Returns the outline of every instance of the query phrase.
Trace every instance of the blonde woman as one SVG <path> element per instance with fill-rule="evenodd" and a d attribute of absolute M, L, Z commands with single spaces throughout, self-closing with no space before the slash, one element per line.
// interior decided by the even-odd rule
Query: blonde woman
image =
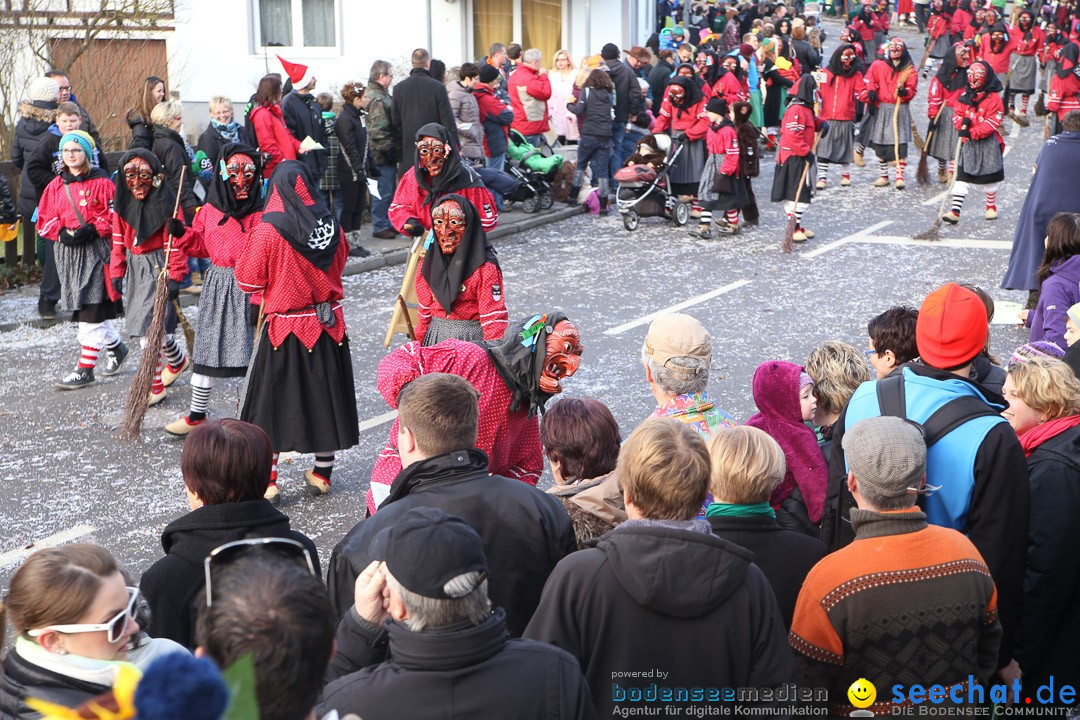
<path fill-rule="evenodd" d="M 579 131 L 576 120 L 570 114 L 567 109 L 567 101 L 573 99 L 573 91 L 577 75 L 575 66 L 568 51 L 562 48 L 554 56 L 552 69 L 548 72 L 551 83 L 552 93 L 548 101 L 549 115 L 552 128 L 557 134 L 559 143 L 563 145 L 575 144 L 579 137 Z"/>
<path fill-rule="evenodd" d="M 209 167 L 200 166 L 200 178 L 209 186 L 211 176 L 218 168 L 214 167 L 218 160 L 221 150 L 226 144 L 242 142 L 240 135 L 243 126 L 235 120 L 233 104 L 228 96 L 216 95 L 211 97 L 208 103 L 209 123 L 206 129 L 200 137 L 197 146 L 197 150 L 202 152 L 209 163 Z M 209 171 L 204 174 L 203 170 Z"/>
<path fill-rule="evenodd" d="M 871 380 L 865 353 L 842 341 L 828 341 L 812 351 L 805 365 L 805 370 L 814 382 L 814 395 L 818 401 L 812 420 L 817 430 L 819 445 L 823 450 L 827 459 L 830 455 L 832 426 L 839 418 L 851 397 L 861 383 Z"/>
<path fill-rule="evenodd" d="M 1030 510 L 1023 615 L 1015 638 L 1014 657 L 1023 671 L 1022 681 L 1025 692 L 1032 692 L 1041 684 L 1048 683 L 1051 672 L 1063 682 L 1080 682 L 1080 675 L 1075 658 L 1075 628 L 1080 627 L 1080 559 L 1075 550 L 1075 520 L 1080 514 L 1080 383 L 1068 366 L 1058 359 L 1038 357 L 1010 367 L 1002 390 L 1009 406 L 1003 415 L 1015 429 L 1027 457 Z"/>

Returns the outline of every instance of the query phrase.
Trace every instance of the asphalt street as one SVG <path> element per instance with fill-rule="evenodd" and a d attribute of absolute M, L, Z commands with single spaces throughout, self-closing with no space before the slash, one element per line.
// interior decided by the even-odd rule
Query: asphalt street
<path fill-rule="evenodd" d="M 941 243 L 914 242 L 910 237 L 932 224 L 944 186 L 918 187 L 913 180 L 917 156 L 912 155 L 907 191 L 873 188 L 877 163 L 855 170 L 852 188 L 832 187 L 815 197 L 804 223 L 818 235 L 789 256 L 779 252 L 785 221 L 780 207 L 766 202 L 772 177 L 772 157 L 767 156 L 754 187 L 762 207 L 762 224 L 736 237 L 700 241 L 660 218 L 644 219 L 636 232 L 625 231 L 619 216 L 579 216 L 530 231 L 524 243 L 504 246 L 500 255 L 511 318 L 559 307 L 580 326 L 585 349 L 580 371 L 565 384 L 567 394 L 596 397 L 611 406 L 625 437 L 654 407 L 641 364 L 641 347 L 651 315 L 673 307 L 697 316 L 713 334 L 714 358 L 710 389 L 725 409 L 743 422 L 754 412 L 750 381 L 758 363 L 777 358 L 801 363 L 818 343 L 837 338 L 866 348 L 865 324 L 872 316 L 897 303 L 917 306 L 928 292 L 946 281 L 974 282 L 1001 300 L 1023 301 L 1023 294 L 997 289 L 1007 263 L 1011 237 L 1042 137 L 1041 124 L 1007 136 L 1006 179 L 998 194 L 999 220 L 985 222 L 981 194 L 970 195 L 959 227 L 943 227 Z M 115 438 L 124 398 L 138 362 L 133 358 L 120 375 L 78 392 L 60 393 L 51 384 L 73 367 L 77 353 L 74 326 L 64 324 L 46 329 L 23 327 L 0 335 L 0 580 L 5 585 L 14 567 L 34 547 L 80 539 L 104 544 L 136 575 L 161 555 L 161 528 L 187 510 L 179 465 L 182 443 L 159 429 L 186 410 L 191 393 L 187 374 L 171 389 L 168 401 L 147 412 L 142 444 L 123 444 Z M 331 495 L 313 500 L 303 493 L 302 475 L 312 458 L 303 456 L 280 466 L 283 507 L 296 528 L 314 538 L 323 557 L 362 515 L 364 494 L 377 452 L 386 441 L 392 416 L 375 386 L 376 369 L 385 352 L 382 342 L 404 267 L 396 265 L 345 279 L 345 306 L 353 356 L 361 431 L 359 446 L 339 454 Z M 212 415 L 235 416 L 241 382 L 227 381 L 213 390 Z M 996 324 L 992 330 L 994 351 L 1005 356 L 1026 339 L 1026 330 Z M 925 132 L 925 81 L 921 81 L 914 114 Z M 838 26 L 829 25 L 831 50 Z"/>

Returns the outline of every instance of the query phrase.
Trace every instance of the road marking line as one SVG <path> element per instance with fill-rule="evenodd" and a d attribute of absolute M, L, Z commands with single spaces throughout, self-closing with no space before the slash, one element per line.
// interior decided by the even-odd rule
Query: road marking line
<path fill-rule="evenodd" d="M 950 191 L 946 190 L 929 199 L 922 202 L 922 206 L 932 206 L 938 204 Z"/>
<path fill-rule="evenodd" d="M 398 416 L 398 410 L 392 410 L 388 412 L 374 417 L 359 423 L 358 427 L 360 432 L 391 422 Z"/>
<path fill-rule="evenodd" d="M 947 238 L 939 240 L 920 240 L 907 237 L 895 236 L 866 236 L 853 239 L 851 243 L 891 245 L 928 246 L 936 247 L 1003 250 L 1010 250 L 1012 246 L 1012 241 L 975 239 L 967 238 Z"/>
<path fill-rule="evenodd" d="M 816 249 L 803 254 L 801 256 L 808 258 L 816 257 L 820 255 L 843 245 L 857 238 L 863 237 L 891 225 L 895 221 L 882 221 L 862 230 Z"/>
<path fill-rule="evenodd" d="M 1010 138 L 1015 138 L 1019 136 L 1020 132 L 1020 127 L 1018 123 L 1014 121 L 1010 130 L 1009 135 Z"/>
<path fill-rule="evenodd" d="M 662 315 L 677 312 L 719 296 L 749 284 L 752 281 L 744 279 L 736 281 L 715 290 L 694 297 L 682 302 L 654 312 L 632 321 L 617 326 L 604 331 L 604 335 L 616 335 L 639 326 L 649 323 L 654 319 Z"/>
<path fill-rule="evenodd" d="M 1010 145 L 1006 145 L 1003 152 L 1003 157 L 1007 156 L 1013 147 Z"/>
<path fill-rule="evenodd" d="M 0 554 L 0 568 L 8 567 L 17 563 L 37 550 L 54 547 L 70 542 L 96 531 L 95 527 L 83 524 L 54 534 L 34 542 L 30 546 L 13 550 Z"/>

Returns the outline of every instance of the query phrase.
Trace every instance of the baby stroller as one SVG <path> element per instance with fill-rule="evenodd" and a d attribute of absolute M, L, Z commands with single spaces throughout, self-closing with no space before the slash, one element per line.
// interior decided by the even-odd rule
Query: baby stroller
<path fill-rule="evenodd" d="M 690 205 L 675 198 L 667 191 L 670 187 L 668 177 L 671 166 L 684 149 L 684 143 L 681 139 L 674 142 L 666 135 L 657 134 L 652 136 L 659 150 L 664 152 L 664 159 L 658 168 L 639 164 L 625 167 L 616 172 L 615 179 L 618 185 L 617 198 L 618 212 L 622 215 L 624 226 L 628 231 L 636 231 L 641 217 L 661 216 L 671 219 L 679 226 L 686 225 L 690 217 Z"/>
<path fill-rule="evenodd" d="M 527 213 L 533 213 L 539 209 L 548 210 L 554 205 L 554 196 L 551 182 L 563 163 L 563 157 L 555 153 L 545 139 L 541 138 L 541 144 L 539 148 L 528 142 L 519 131 L 511 129 L 509 136 L 505 171 L 520 182 L 520 193 L 514 200 L 520 199 L 522 208 Z"/>

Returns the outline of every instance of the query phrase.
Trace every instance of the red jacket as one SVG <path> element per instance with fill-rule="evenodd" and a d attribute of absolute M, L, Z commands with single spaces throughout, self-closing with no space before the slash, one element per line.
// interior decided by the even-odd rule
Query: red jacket
<path fill-rule="evenodd" d="M 485 340 L 490 341 L 502 339 L 508 323 L 508 315 L 505 303 L 503 279 L 499 267 L 491 262 L 486 262 L 470 275 L 463 284 L 464 289 L 459 294 L 449 312 L 443 308 L 433 293 L 422 273 L 422 263 L 416 268 L 415 287 L 418 300 L 418 321 L 415 328 L 416 341 L 423 343 L 432 317 L 456 320 L 476 320 L 480 322 Z"/>
<path fill-rule="evenodd" d="M 703 99 L 693 106 L 685 109 L 679 115 L 679 110 L 671 105 L 669 98 L 665 97 L 661 105 L 660 112 L 652 126 L 652 133 L 666 133 L 669 128 L 673 131 L 683 131 L 689 140 L 697 140 L 705 137 L 709 131 L 710 123 L 705 109 L 707 100 Z"/>
<path fill-rule="evenodd" d="M 1000 53 L 993 53 L 990 47 L 992 39 L 990 33 L 983 34 L 980 46 L 978 59 L 989 63 L 996 74 L 1008 73 L 1011 55 L 1016 49 L 1018 42 L 1016 33 L 1010 33 L 1008 39 L 1005 43 Z"/>
<path fill-rule="evenodd" d="M 1015 53 L 1024 56 L 1030 56 L 1035 55 L 1041 51 L 1045 43 L 1045 33 L 1041 28 L 1034 26 L 1031 30 L 1031 39 L 1026 38 L 1024 33 L 1018 26 L 1014 26 L 1010 31 L 1010 35 L 1017 38 Z"/>
<path fill-rule="evenodd" d="M 1065 115 L 1071 110 L 1080 110 L 1080 80 L 1072 72 L 1064 78 L 1059 78 L 1056 73 L 1050 79 L 1049 89 L 1046 104 L 1048 110 L 1057 113 L 1059 120 L 1063 120 Z"/>
<path fill-rule="evenodd" d="M 969 12 L 958 7 L 953 13 L 949 23 L 949 30 L 952 35 L 964 35 L 966 32 L 974 16 Z"/>
<path fill-rule="evenodd" d="M 263 169 L 264 177 L 269 177 L 278 163 L 287 160 L 295 160 L 298 156 L 300 141 L 291 135 L 284 123 L 280 105 L 273 105 L 256 107 L 249 116 L 249 121 L 253 124 L 260 151 L 271 156 Z"/>
<path fill-rule="evenodd" d="M 552 93 L 551 85 L 548 76 L 520 63 L 516 70 L 511 74 L 508 85 L 508 90 L 514 115 L 513 128 L 525 135 L 533 135 L 547 132 L 549 125 L 547 102 Z"/>
<path fill-rule="evenodd" d="M 345 320 L 340 302 L 343 297 L 342 273 L 348 254 L 348 243 L 342 235 L 332 262 L 325 272 L 320 270 L 298 252 L 268 223 L 261 222 L 251 230 L 234 270 L 237 287 L 247 293 L 263 292 L 263 306 L 269 341 L 273 347 L 278 349 L 291 333 L 310 351 L 324 331 L 335 343 L 341 343 L 346 331 Z M 313 306 L 325 302 L 330 303 L 336 320 L 332 328 L 323 326 L 316 316 Z M 264 212 L 272 212 L 268 206 Z"/>
<path fill-rule="evenodd" d="M 709 155 L 723 155 L 720 167 L 720 172 L 725 175 L 739 177 L 740 146 L 738 142 L 737 133 L 733 125 L 726 125 L 716 130 L 710 128 L 706 138 L 706 144 Z"/>
<path fill-rule="evenodd" d="M 1039 62 L 1044 64 L 1052 60 L 1057 61 L 1060 51 L 1065 46 L 1055 43 L 1045 42 L 1039 54 Z"/>
<path fill-rule="evenodd" d="M 955 111 L 957 102 L 960 96 L 965 91 L 965 85 L 953 91 L 946 91 L 936 76 L 931 78 L 928 97 L 928 116 L 931 120 L 936 118 L 943 104 L 947 105 Z"/>
<path fill-rule="evenodd" d="M 815 116 L 812 109 L 799 103 L 792 103 L 788 107 L 783 116 L 781 123 L 781 132 L 778 144 L 777 165 L 782 164 L 791 156 L 806 157 L 814 148 L 815 136 L 823 121 Z"/>
<path fill-rule="evenodd" d="M 520 480 L 534 486 L 543 470 L 543 448 L 540 440 L 538 417 L 529 418 L 527 406 L 512 412 L 508 409 L 514 397 L 484 348 L 469 342 L 449 339 L 432 346 L 422 347 L 419 342 L 412 342 L 398 348 L 383 358 L 378 367 L 377 388 L 390 407 L 396 408 L 400 391 L 408 383 L 426 373 L 449 373 L 465 378 L 479 391 L 479 419 L 476 446 L 489 456 L 489 473 Z M 386 444 L 379 454 L 371 476 L 371 486 L 381 485 L 386 492 L 402 468 L 397 446 L 399 420 L 395 419 Z M 372 489 L 367 492 L 367 507 L 370 513 L 376 510 Z"/>
<path fill-rule="evenodd" d="M 242 218 L 239 224 L 231 220 L 223 225 L 218 225 L 223 216 L 219 209 L 208 203 L 203 205 L 196 215 L 189 232 L 182 239 L 181 247 L 187 257 L 208 258 L 213 265 L 222 268 L 234 268 L 245 246 L 247 235 L 261 220 L 262 210 L 257 210 Z M 249 298 L 253 304 L 261 304 L 261 293 L 256 293 Z M 259 188 L 252 188 L 253 192 Z"/>
<path fill-rule="evenodd" d="M 513 111 L 494 95 L 493 91 L 486 87 L 477 86 L 473 91 L 473 96 L 477 102 L 480 120 L 484 127 L 484 146 L 485 156 L 492 157 L 492 149 L 489 145 L 489 134 L 496 141 L 503 138 L 497 145 L 495 155 L 506 153 L 508 132 L 513 121 Z"/>
<path fill-rule="evenodd" d="M 972 140 L 980 140 L 995 134 L 1000 147 L 1004 148 L 1004 142 L 1000 133 L 1000 128 L 1004 115 L 1004 105 L 1000 95 L 996 93 L 990 93 L 981 99 L 977 106 L 971 106 L 958 101 L 955 107 L 953 122 L 956 130 L 960 130 L 965 119 L 971 119 L 970 131 Z"/>
<path fill-rule="evenodd" d="M 865 82 L 861 72 L 856 72 L 849 77 L 835 76 L 828 69 L 825 69 L 826 80 L 818 86 L 821 97 L 820 116 L 823 120 L 851 121 L 855 118 L 856 102 L 865 92 Z"/>
<path fill-rule="evenodd" d="M 388 216 L 391 223 L 398 231 L 403 232 L 405 223 L 411 218 L 418 218 L 425 228 L 430 230 L 432 226 L 431 216 L 432 205 L 423 203 L 428 193 L 417 186 L 414 170 L 410 168 L 402 176 L 399 182 L 393 199 L 388 210 Z M 470 201 L 479 214 L 484 231 L 489 232 L 496 227 L 498 220 L 498 213 L 493 197 L 486 187 L 481 186 L 461 189 L 454 191 Z"/>
<path fill-rule="evenodd" d="M 723 97 L 729 108 L 735 103 L 748 100 L 748 94 L 744 94 L 743 86 L 732 72 L 727 72 L 717 80 L 710 89 L 711 93 L 706 97 Z"/>
<path fill-rule="evenodd" d="M 918 77 L 914 66 L 910 66 L 898 72 L 889 61 L 880 59 L 873 62 L 864 78 L 866 89 L 876 91 L 878 95 L 878 104 L 895 104 L 897 100 L 897 86 L 901 73 L 907 73 L 903 85 L 908 91 L 906 97 L 898 99 L 902 103 L 909 103 L 915 97 Z"/>
<path fill-rule="evenodd" d="M 931 15 L 927 22 L 927 31 L 930 39 L 934 40 L 948 34 L 950 30 L 949 25 L 949 19 L 942 14 L 935 13 Z"/>
<path fill-rule="evenodd" d="M 136 244 L 134 230 L 119 215 L 114 213 L 112 223 L 112 248 L 110 262 L 106 272 L 108 279 L 125 277 L 126 271 L 128 252 L 138 255 L 146 254 L 165 248 L 165 225 L 142 243 Z M 182 283 L 188 272 L 187 256 L 183 249 L 192 231 L 188 227 L 183 237 L 173 239 L 168 257 L 169 279 Z M 123 297 L 114 290 L 110 281 L 106 287 L 111 300 L 117 301 Z"/>
<path fill-rule="evenodd" d="M 100 237 L 107 238 L 112 234 L 111 220 L 113 213 L 111 207 L 115 190 L 115 186 L 108 176 L 104 176 L 71 183 L 69 189 L 75 203 L 86 201 L 87 205 L 80 205 L 80 213 L 87 224 L 93 224 Z M 51 241 L 57 241 L 61 229 L 78 229 L 82 224 L 78 219 L 65 190 L 62 177 L 58 175 L 52 179 L 46 187 L 38 204 L 37 223 L 37 233 Z"/>

